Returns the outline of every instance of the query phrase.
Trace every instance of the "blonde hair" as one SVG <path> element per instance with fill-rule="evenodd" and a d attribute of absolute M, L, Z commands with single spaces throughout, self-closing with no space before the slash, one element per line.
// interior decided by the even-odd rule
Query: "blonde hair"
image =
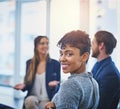
<path fill-rule="evenodd" d="M 44 38 L 48 39 L 48 37 L 46 36 L 37 36 L 34 41 L 34 54 L 33 58 L 32 58 L 29 66 L 27 70 L 27 74 L 24 80 L 24 83 L 27 84 L 31 83 L 33 79 L 34 74 L 36 71 L 36 67 L 37 69 L 38 64 L 40 61 L 39 55 L 37 49 L 36 50 L 37 46 L 42 38 Z M 49 58 L 49 54 L 48 53 L 47 58 Z"/>

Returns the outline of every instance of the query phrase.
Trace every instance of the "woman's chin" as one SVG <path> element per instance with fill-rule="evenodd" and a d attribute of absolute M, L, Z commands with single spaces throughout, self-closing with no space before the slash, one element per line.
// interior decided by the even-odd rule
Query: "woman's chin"
<path fill-rule="evenodd" d="M 70 72 L 68 71 L 62 71 L 66 74 Z"/>

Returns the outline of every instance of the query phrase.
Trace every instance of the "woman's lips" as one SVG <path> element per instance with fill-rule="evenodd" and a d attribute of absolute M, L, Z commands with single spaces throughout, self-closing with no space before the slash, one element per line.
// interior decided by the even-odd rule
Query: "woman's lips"
<path fill-rule="evenodd" d="M 68 65 L 67 64 L 63 64 L 62 67 L 63 71 L 64 70 L 68 68 Z"/>

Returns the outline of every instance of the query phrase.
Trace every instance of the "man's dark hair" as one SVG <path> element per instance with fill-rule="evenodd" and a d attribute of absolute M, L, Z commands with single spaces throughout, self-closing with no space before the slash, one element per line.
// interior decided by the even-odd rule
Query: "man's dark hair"
<path fill-rule="evenodd" d="M 96 40 L 98 44 L 98 45 L 103 42 L 105 46 L 106 50 L 106 54 L 111 54 L 112 53 L 114 48 L 116 47 L 117 41 L 113 34 L 107 31 L 98 31 L 95 35 Z"/>

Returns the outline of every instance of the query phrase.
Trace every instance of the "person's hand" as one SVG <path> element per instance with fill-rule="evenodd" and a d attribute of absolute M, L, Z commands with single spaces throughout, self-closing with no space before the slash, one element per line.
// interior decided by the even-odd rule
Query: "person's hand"
<path fill-rule="evenodd" d="M 57 109 L 55 107 L 55 103 L 53 102 L 49 102 L 45 105 L 45 109 Z"/>
<path fill-rule="evenodd" d="M 47 84 L 52 88 L 53 88 L 59 84 L 59 81 L 53 80 L 55 81 L 51 81 Z"/>
<path fill-rule="evenodd" d="M 17 90 L 20 90 L 24 89 L 25 85 L 26 84 L 20 83 L 18 84 L 16 84 L 13 88 Z"/>

